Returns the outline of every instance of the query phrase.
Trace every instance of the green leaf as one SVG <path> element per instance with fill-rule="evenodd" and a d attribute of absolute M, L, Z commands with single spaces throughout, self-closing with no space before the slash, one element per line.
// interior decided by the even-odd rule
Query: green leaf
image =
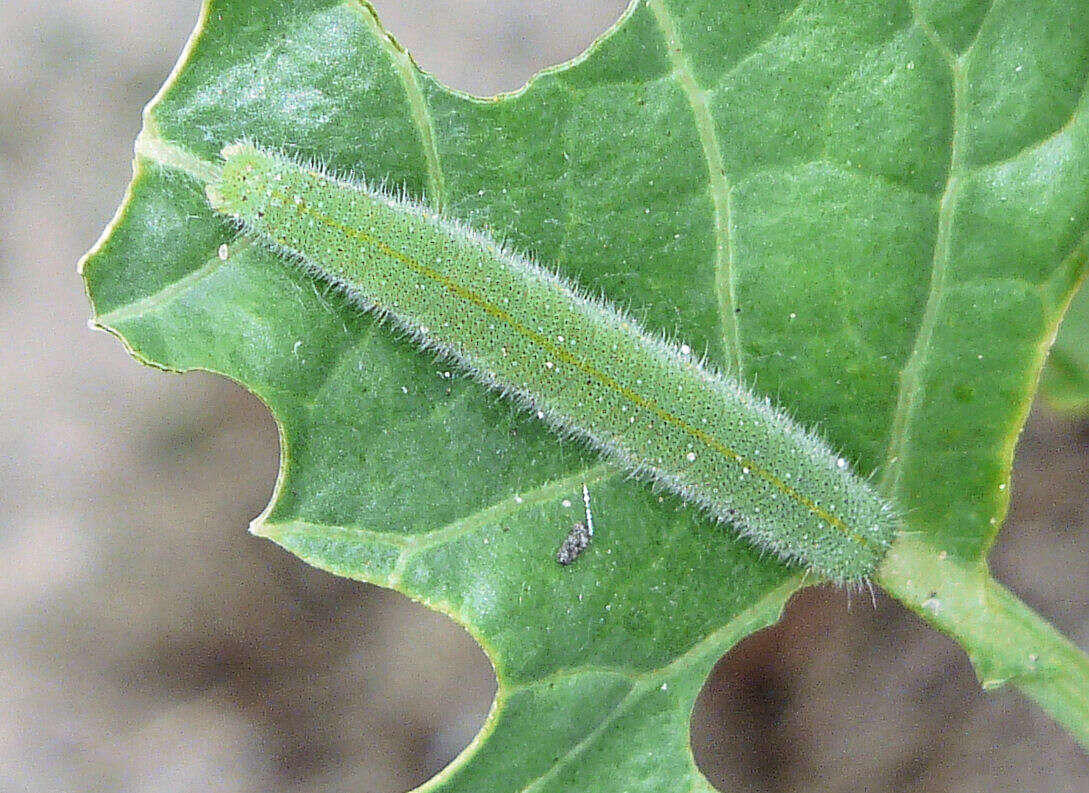
<path fill-rule="evenodd" d="M 1046 400 L 1055 409 L 1081 416 L 1089 415 L 1089 289 L 1080 289 L 1075 296 L 1063 321 L 1044 370 L 1041 385 Z"/>
<path fill-rule="evenodd" d="M 1014 680 L 1089 743 L 1089 663 L 987 576 L 984 559 L 1006 510 L 1011 458 L 1049 342 L 1085 265 L 1089 219 L 1089 6 L 1080 0 L 1043 2 L 640 0 L 584 57 L 540 75 L 518 93 L 484 101 L 451 91 L 421 72 L 380 26 L 369 6 L 348 0 L 208 1 L 186 54 L 144 117 L 130 194 L 82 268 L 98 326 L 115 334 L 143 361 L 171 370 L 208 369 L 236 379 L 269 404 L 281 431 L 281 472 L 273 501 L 252 527 L 319 568 L 394 588 L 452 616 L 477 638 L 495 665 L 500 690 L 483 734 L 428 789 L 467 790 L 613 790 L 708 790 L 688 751 L 689 710 L 709 669 L 737 640 L 773 621 L 803 576 L 761 555 L 672 497 L 655 493 L 572 442 L 565 442 L 262 249 L 242 240 L 209 209 L 202 192 L 224 144 L 244 137 L 401 187 L 549 262 L 586 288 L 632 308 L 649 328 L 677 335 L 814 425 L 906 508 L 911 530 L 877 578 L 886 589 L 964 644 L 988 684 Z M 553 554 L 579 513 L 583 483 L 592 493 L 597 535 L 576 564 L 561 569 Z"/>

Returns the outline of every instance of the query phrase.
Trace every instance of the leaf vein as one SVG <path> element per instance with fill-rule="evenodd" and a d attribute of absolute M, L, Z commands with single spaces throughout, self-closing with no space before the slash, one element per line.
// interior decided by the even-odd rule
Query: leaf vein
<path fill-rule="evenodd" d="M 319 396 L 333 379 L 348 356 L 361 347 L 372 342 L 380 322 L 376 321 L 362 335 L 355 337 L 348 335 L 340 348 L 326 366 L 320 380 L 314 384 L 309 396 L 303 403 L 309 412 L 322 412 L 326 409 L 323 407 L 318 411 L 320 404 Z"/>
<path fill-rule="evenodd" d="M 1081 93 L 1069 117 L 1053 131 L 1036 140 L 1029 142 L 1013 153 L 1005 157 L 973 166 L 970 173 L 976 173 L 991 169 L 995 169 L 1014 162 L 1023 156 L 1039 149 L 1070 131 L 1081 118 L 1085 109 L 1085 105 L 1089 97 L 1089 75 L 1082 85 Z"/>
<path fill-rule="evenodd" d="M 203 265 L 168 283 L 157 291 L 95 317 L 95 322 L 107 326 L 138 318 L 166 306 L 201 282 L 212 276 L 224 266 L 225 262 L 217 255 L 213 253 Z"/>
<path fill-rule="evenodd" d="M 937 325 L 946 286 L 945 281 L 951 243 L 951 231 L 954 207 L 960 182 L 960 165 L 963 107 L 965 87 L 964 73 L 955 59 L 948 62 L 952 77 L 952 121 L 953 137 L 950 149 L 947 181 L 939 203 L 938 224 L 932 259 L 930 285 L 922 319 L 912 350 L 902 371 L 896 405 L 894 409 L 881 488 L 890 494 L 899 485 L 911 421 L 916 409 L 919 395 L 923 387 L 923 371 Z M 936 35 L 928 25 L 923 30 L 931 37 Z"/>
<path fill-rule="evenodd" d="M 717 655 L 737 642 L 739 638 L 755 631 L 757 622 L 762 626 L 767 624 L 766 613 L 771 609 L 781 609 L 783 602 L 799 587 L 803 574 L 798 574 L 777 585 L 720 627 L 664 666 L 640 674 L 636 677 L 637 683 L 602 719 L 597 725 L 577 742 L 547 770 L 521 787 L 521 793 L 529 793 L 570 764 L 606 729 L 642 697 L 676 669 L 682 667 L 696 657 L 705 656 L 711 649 Z"/>
<path fill-rule="evenodd" d="M 522 510 L 544 502 L 551 498 L 572 490 L 582 484 L 591 485 L 623 473 L 603 461 L 583 468 L 561 478 L 544 483 L 532 490 L 519 493 L 487 506 L 442 527 L 409 537 L 403 545 L 403 549 L 391 575 L 391 580 L 398 581 L 413 557 L 433 547 L 454 541 L 493 522 L 498 522 Z"/>
<path fill-rule="evenodd" d="M 691 109 L 708 171 L 709 184 L 715 218 L 715 284 L 728 368 L 738 377 L 742 374 L 742 352 L 739 327 L 735 310 L 737 303 L 733 254 L 730 231 L 732 223 L 731 188 L 726 177 L 722 151 L 709 106 L 707 92 L 698 85 L 668 9 L 664 0 L 647 0 L 664 42 L 673 68 L 673 78 L 685 97 Z"/>
<path fill-rule="evenodd" d="M 983 30 L 989 16 L 998 4 L 999 0 L 991 0 L 986 10 L 980 20 L 980 23 L 967 47 L 965 49 L 963 54 L 966 59 L 969 56 L 980 39 Z"/>
<path fill-rule="evenodd" d="M 371 8 L 358 0 L 354 0 L 351 5 L 363 14 L 366 24 L 370 27 L 376 39 L 382 43 L 393 62 L 409 105 L 410 115 L 418 133 L 427 171 L 429 203 L 435 211 L 442 211 L 445 199 L 445 179 L 438 151 L 432 118 L 419 84 L 420 73 L 408 51 L 402 46 L 384 29 Z"/>

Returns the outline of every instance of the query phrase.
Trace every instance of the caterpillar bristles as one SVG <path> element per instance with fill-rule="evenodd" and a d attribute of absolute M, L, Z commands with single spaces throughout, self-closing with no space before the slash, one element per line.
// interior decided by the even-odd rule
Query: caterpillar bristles
<path fill-rule="evenodd" d="M 900 523 L 898 512 L 824 440 L 736 380 L 707 366 L 705 355 L 642 328 L 635 318 L 506 245 L 407 198 L 402 187 L 392 194 L 363 182 L 333 177 L 318 163 L 307 163 L 242 142 L 225 147 L 220 178 L 206 188 L 210 204 L 290 262 L 346 293 L 351 301 L 406 334 L 420 347 L 457 364 L 470 376 L 538 417 L 562 437 L 582 439 L 640 479 L 680 496 L 788 563 L 803 565 L 816 576 L 862 589 L 889 548 Z"/>

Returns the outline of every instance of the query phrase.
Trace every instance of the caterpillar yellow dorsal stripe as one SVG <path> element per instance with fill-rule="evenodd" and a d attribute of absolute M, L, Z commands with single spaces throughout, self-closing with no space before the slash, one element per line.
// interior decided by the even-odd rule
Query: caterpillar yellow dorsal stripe
<path fill-rule="evenodd" d="M 784 560 L 804 565 L 820 576 L 841 583 L 860 581 L 871 575 L 890 546 L 899 522 L 895 509 L 822 440 L 737 381 L 694 360 L 687 349 L 652 336 L 628 316 L 603 301 L 588 298 L 566 280 L 462 224 L 427 209 L 245 142 L 224 147 L 221 174 L 206 190 L 213 209 L 238 221 L 246 232 L 345 291 L 364 307 L 385 315 L 423 346 L 454 359 L 478 380 L 523 404 L 562 433 L 578 435 L 631 471 L 673 491 Z"/>

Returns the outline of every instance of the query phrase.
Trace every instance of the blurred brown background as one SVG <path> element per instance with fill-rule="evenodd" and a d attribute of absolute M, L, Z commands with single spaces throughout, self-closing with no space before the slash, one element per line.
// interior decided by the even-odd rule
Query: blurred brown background
<path fill-rule="evenodd" d="M 0 791 L 401 791 L 425 781 L 471 740 L 489 708 L 495 681 L 484 655 L 461 629 L 396 594 L 315 572 L 244 528 L 269 497 L 278 461 L 275 426 L 257 401 L 225 380 L 203 375 L 169 376 L 135 364 L 115 340 L 85 329 L 89 311 L 74 265 L 112 215 L 127 182 L 140 109 L 164 80 L 198 14 L 198 0 L 70 0 L 54 3 L 6 0 L 0 10 L 0 415 Z M 963 653 L 890 601 L 848 603 L 841 591 L 822 589 L 799 594 L 781 625 L 750 638 L 720 663 L 693 717 L 693 743 L 702 769 L 725 791 L 1089 791 L 1089 757 L 1016 692 L 980 693 Z M 1089 644 L 1089 426 L 1037 410 L 1020 445 L 1012 514 L 993 560 L 999 577 L 1081 644 Z M 577 54 L 622 11 L 623 0 L 377 0 L 382 19 L 426 68 L 457 88 L 483 94 L 516 88 L 535 70 Z"/>

